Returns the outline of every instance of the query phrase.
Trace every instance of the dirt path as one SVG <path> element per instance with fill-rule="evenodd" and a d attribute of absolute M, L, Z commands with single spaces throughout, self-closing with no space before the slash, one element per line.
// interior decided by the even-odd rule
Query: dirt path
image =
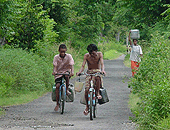
<path fill-rule="evenodd" d="M 134 130 L 135 126 L 129 119 L 129 116 L 131 116 L 131 113 L 128 107 L 128 102 L 130 91 L 127 84 L 128 79 L 131 75 L 131 71 L 130 68 L 125 67 L 123 63 L 124 55 L 117 59 L 112 61 L 106 60 L 104 61 L 105 65 L 105 70 L 107 75 L 104 79 L 104 85 L 107 90 L 110 102 L 102 105 L 97 105 L 97 118 L 92 121 L 89 120 L 89 115 L 84 117 L 83 112 L 85 105 L 80 104 L 81 93 L 76 93 L 75 100 L 73 103 L 66 103 L 65 113 L 62 115 L 58 112 L 54 112 L 55 102 L 51 102 L 51 93 L 49 93 L 44 96 L 29 103 L 17 106 L 13 106 L 7 109 L 5 116 L 0 117 L 0 130 L 8 129 L 11 130 L 55 130 L 53 129 L 59 130 L 63 130 L 67 129 L 72 130 L 78 130 L 87 129 L 91 130 L 98 129 L 105 130 L 103 129 L 110 130 Z M 72 79 L 72 81 L 76 79 Z"/>

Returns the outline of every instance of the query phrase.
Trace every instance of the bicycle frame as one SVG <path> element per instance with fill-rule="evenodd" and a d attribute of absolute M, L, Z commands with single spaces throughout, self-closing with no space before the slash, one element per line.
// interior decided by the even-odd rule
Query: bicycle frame
<path fill-rule="evenodd" d="M 62 81 L 60 86 L 59 89 L 59 100 L 61 100 L 62 89 L 63 85 L 65 89 L 64 99 L 66 99 L 66 90 L 65 81 L 63 77 L 62 76 Z"/>
<path fill-rule="evenodd" d="M 88 102 L 87 103 L 89 104 L 87 104 L 89 108 L 90 114 L 90 120 L 93 120 L 93 117 L 96 118 L 96 112 L 95 114 L 96 108 L 96 94 L 93 81 L 91 78 L 88 94 Z M 98 76 L 102 75 L 102 74 L 98 72 L 94 74 L 81 73 L 80 75 L 93 76 L 97 77 Z"/>
<path fill-rule="evenodd" d="M 59 102 L 59 106 L 61 114 L 65 113 L 64 112 L 64 108 L 66 100 L 66 88 L 65 81 L 64 77 L 62 77 L 61 86 L 60 84 L 59 91 L 59 100 L 58 98 Z M 68 75 L 70 74 L 57 73 L 59 74 L 55 74 L 58 75 Z"/>
<path fill-rule="evenodd" d="M 89 92 L 93 92 L 93 96 L 92 101 L 94 107 L 96 104 L 96 100 L 95 102 L 96 97 L 95 90 L 93 84 L 94 84 L 92 80 L 91 79 L 90 84 Z M 90 99 L 89 101 L 90 95 L 90 93 L 88 93 L 88 105 L 90 105 Z"/>

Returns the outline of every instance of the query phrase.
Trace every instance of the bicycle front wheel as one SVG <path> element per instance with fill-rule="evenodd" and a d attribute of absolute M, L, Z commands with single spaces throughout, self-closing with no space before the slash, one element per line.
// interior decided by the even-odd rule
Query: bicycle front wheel
<path fill-rule="evenodd" d="M 61 100 L 60 104 L 61 102 L 60 107 L 60 111 L 62 115 L 64 112 L 65 103 L 66 91 L 64 86 L 62 86 L 61 95 Z"/>
<path fill-rule="evenodd" d="M 93 117 L 96 118 L 96 103 L 93 107 Z"/>
<path fill-rule="evenodd" d="M 93 92 L 91 90 L 90 95 L 90 107 L 89 105 L 90 109 L 90 120 L 93 120 Z"/>

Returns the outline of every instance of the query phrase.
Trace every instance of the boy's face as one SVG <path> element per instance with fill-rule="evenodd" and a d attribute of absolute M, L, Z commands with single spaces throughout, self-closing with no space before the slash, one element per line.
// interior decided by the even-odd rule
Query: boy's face
<path fill-rule="evenodd" d="M 93 57 L 97 56 L 97 51 L 93 51 L 91 52 L 88 53 L 92 56 L 90 57 Z"/>
<path fill-rule="evenodd" d="M 65 49 L 61 48 L 60 49 L 59 51 L 58 49 L 60 57 L 63 58 L 65 57 L 65 54 L 67 50 L 65 47 Z"/>

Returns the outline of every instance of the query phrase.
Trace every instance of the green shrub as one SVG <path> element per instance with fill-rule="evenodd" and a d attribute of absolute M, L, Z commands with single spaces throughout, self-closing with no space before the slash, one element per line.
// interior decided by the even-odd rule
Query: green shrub
<path fill-rule="evenodd" d="M 99 50 L 104 54 L 106 51 L 115 50 L 121 53 L 125 53 L 126 51 L 126 46 L 121 44 L 122 43 L 117 43 L 113 41 L 107 41 L 109 42 L 105 42 L 98 44 L 98 46 Z"/>
<path fill-rule="evenodd" d="M 155 128 L 158 121 L 168 117 L 168 113 L 170 113 L 170 86 L 169 88 L 170 82 L 170 66 L 169 68 L 170 62 L 170 57 L 169 53 L 170 51 L 170 47 L 169 40 L 164 39 L 164 38 L 159 35 L 155 35 L 152 39 L 152 43 L 150 49 L 150 51 L 145 54 L 140 65 L 139 70 L 132 80 L 131 81 L 131 85 L 133 89 L 133 93 L 137 93 L 140 98 L 142 102 L 138 103 L 139 112 L 138 113 L 137 118 L 138 122 L 142 128 L 147 129 L 153 129 Z"/>
<path fill-rule="evenodd" d="M 15 80 L 16 79 L 7 73 L 3 74 L 4 73 L 1 73 L 0 78 L 0 93 L 1 97 L 5 97 L 3 96 L 7 97 L 13 94 L 11 92 L 10 90 L 12 89 L 12 84 L 14 84 Z"/>
<path fill-rule="evenodd" d="M 1 77 L 0 75 L 1 84 L 0 89 L 4 91 L 3 92 L 4 94 L 0 96 L 6 95 L 15 96 L 20 93 L 22 92 L 23 93 L 29 91 L 44 91 L 49 90 L 49 89 L 53 83 L 53 78 L 51 75 L 52 69 L 50 63 L 46 62 L 46 60 L 45 59 L 33 54 L 34 53 L 29 53 L 21 49 L 1 49 L 0 52 L 1 57 L 0 58 L 0 71 Z M 7 88 L 7 90 L 5 91 L 3 90 Z"/>
<path fill-rule="evenodd" d="M 159 121 L 157 126 L 156 127 L 157 130 L 170 130 L 170 113 L 168 117 L 169 118 L 164 118 L 164 119 Z"/>

